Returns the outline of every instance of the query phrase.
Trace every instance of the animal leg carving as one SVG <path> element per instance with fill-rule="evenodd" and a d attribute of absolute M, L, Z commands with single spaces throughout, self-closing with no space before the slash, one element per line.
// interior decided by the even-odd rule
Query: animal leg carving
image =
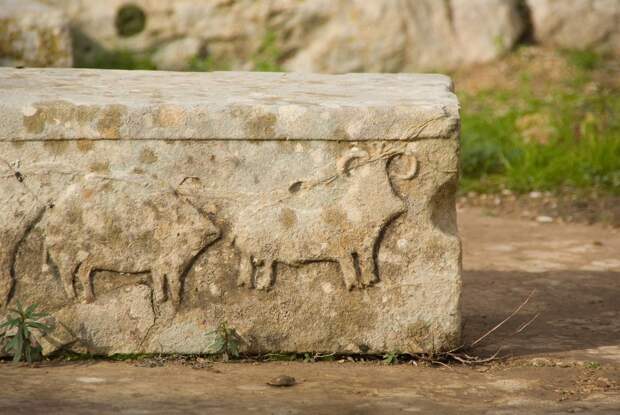
<path fill-rule="evenodd" d="M 182 285 L 181 280 L 182 270 L 176 270 L 172 273 L 167 275 L 167 277 L 170 293 L 170 297 L 175 308 L 179 306 L 181 302 L 182 292 Z"/>
<path fill-rule="evenodd" d="M 78 296 L 75 292 L 75 287 L 73 284 L 73 273 L 74 267 L 70 267 L 64 268 L 59 267 L 60 277 L 62 281 L 62 284 L 65 289 L 65 292 L 70 299 L 74 299 Z"/>
<path fill-rule="evenodd" d="M 256 281 L 256 288 L 260 290 L 265 290 L 270 288 L 273 284 L 275 280 L 275 262 L 271 259 L 269 259 L 264 261 L 263 269 L 257 272 Z"/>
<path fill-rule="evenodd" d="M 8 254 L 4 256 L 0 252 L 0 264 L 2 267 L 0 271 L 0 307 L 7 306 L 10 300 L 10 295 L 12 288 L 14 282 L 11 270 L 12 264 L 12 258 L 10 258 Z"/>
<path fill-rule="evenodd" d="M 338 261 L 340 265 L 342 272 L 345 285 L 348 290 L 351 290 L 358 285 L 356 268 L 353 257 L 349 252 L 342 254 Z"/>
<path fill-rule="evenodd" d="M 155 301 L 158 305 L 162 303 L 166 300 L 165 289 L 165 276 L 158 270 L 152 270 L 151 272 L 152 276 L 154 296 Z"/>
<path fill-rule="evenodd" d="M 78 265 L 73 263 L 66 264 L 68 263 L 57 262 L 58 270 L 66 293 L 69 299 L 76 299 L 76 293 L 73 281 L 74 277 L 74 272 Z"/>
<path fill-rule="evenodd" d="M 84 260 L 79 267 L 77 274 L 78 278 L 82 285 L 84 290 L 84 301 L 87 303 L 92 303 L 95 299 L 91 277 L 93 265 L 89 259 Z"/>
<path fill-rule="evenodd" d="M 373 255 L 372 249 L 364 249 L 358 253 L 358 258 L 360 271 L 361 283 L 364 288 L 371 285 L 378 281 L 375 271 L 375 263 Z"/>
<path fill-rule="evenodd" d="M 248 288 L 252 288 L 253 286 L 252 280 L 254 267 L 251 256 L 242 253 L 240 260 L 240 269 L 237 284 L 240 287 L 244 286 Z"/>

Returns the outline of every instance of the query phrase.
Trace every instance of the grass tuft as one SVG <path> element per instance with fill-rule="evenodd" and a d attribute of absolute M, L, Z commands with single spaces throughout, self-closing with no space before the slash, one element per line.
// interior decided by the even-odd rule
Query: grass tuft
<path fill-rule="evenodd" d="M 123 50 L 112 50 L 98 49 L 88 54 L 76 54 L 76 58 L 75 67 L 82 68 L 115 69 L 138 70 L 157 70 L 156 66 L 148 54 L 139 54 L 131 51 Z"/>
<path fill-rule="evenodd" d="M 272 31 L 267 31 L 264 36 L 261 44 L 258 50 L 254 55 L 252 59 L 255 70 L 261 72 L 279 72 L 283 71 L 280 62 L 282 53 L 278 44 L 278 38 L 276 32 Z"/>
<path fill-rule="evenodd" d="M 601 64 L 602 60 L 602 56 L 594 51 L 588 50 L 576 50 L 572 49 L 570 50 L 564 50 L 563 53 L 569 63 L 583 70 L 593 70 L 597 68 Z"/>

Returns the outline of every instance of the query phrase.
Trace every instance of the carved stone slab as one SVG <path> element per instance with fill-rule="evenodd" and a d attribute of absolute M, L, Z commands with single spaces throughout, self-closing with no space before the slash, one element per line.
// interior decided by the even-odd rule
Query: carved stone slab
<path fill-rule="evenodd" d="M 460 244 L 457 233 L 454 197 L 458 180 L 458 104 L 448 77 L 437 75 L 310 75 L 263 73 L 189 73 L 125 71 L 1 69 L 0 74 L 0 308 L 16 302 L 37 303 L 53 316 L 57 328 L 45 340 L 47 351 L 65 348 L 103 354 L 148 352 L 204 353 L 211 340 L 204 334 L 224 320 L 241 333 L 247 352 L 336 352 L 340 353 L 429 352 L 454 347 L 460 336 Z"/>

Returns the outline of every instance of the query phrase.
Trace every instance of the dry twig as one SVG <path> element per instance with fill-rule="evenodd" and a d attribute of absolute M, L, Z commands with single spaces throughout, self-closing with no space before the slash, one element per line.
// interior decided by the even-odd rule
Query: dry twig
<path fill-rule="evenodd" d="M 531 324 L 539 317 L 540 313 L 537 313 L 534 317 L 527 322 L 522 324 L 515 332 L 514 334 L 518 334 L 525 330 Z"/>
<path fill-rule="evenodd" d="M 526 299 L 507 317 L 495 326 L 490 330 L 486 332 L 486 333 L 471 344 L 470 347 L 474 346 L 483 340 L 502 326 L 508 321 L 516 315 L 529 301 L 536 290 L 532 290 Z"/>

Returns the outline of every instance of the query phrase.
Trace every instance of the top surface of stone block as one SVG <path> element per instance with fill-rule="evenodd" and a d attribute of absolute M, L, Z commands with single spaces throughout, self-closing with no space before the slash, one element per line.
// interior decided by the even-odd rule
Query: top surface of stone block
<path fill-rule="evenodd" d="M 360 141 L 365 140 L 406 140 L 454 137 L 459 125 L 458 102 L 452 90 L 452 81 L 444 75 L 418 74 L 357 74 L 335 75 L 234 72 L 197 73 L 93 70 L 83 69 L 0 69 L 0 141 L 62 139 L 119 139 L 312 140 Z"/>

